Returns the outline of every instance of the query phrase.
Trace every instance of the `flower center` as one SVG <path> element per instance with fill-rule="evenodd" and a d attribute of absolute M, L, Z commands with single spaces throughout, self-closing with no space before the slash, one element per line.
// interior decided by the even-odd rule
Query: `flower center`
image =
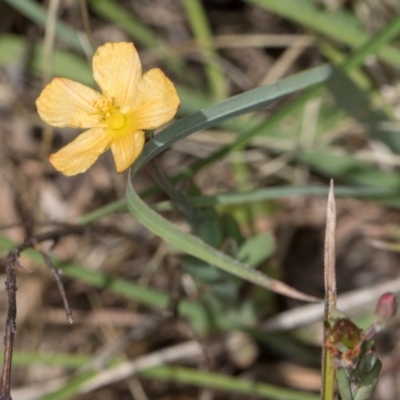
<path fill-rule="evenodd" d="M 114 130 L 119 130 L 123 128 L 125 126 L 126 122 L 124 115 L 117 109 L 114 107 L 110 108 L 110 109 L 108 113 L 106 113 L 106 122 L 109 127 L 110 128 Z"/>
<path fill-rule="evenodd" d="M 108 98 L 105 96 L 98 101 L 93 105 L 98 109 L 102 119 L 107 125 L 110 129 L 115 130 L 119 130 L 123 129 L 126 125 L 126 118 L 114 104 L 113 99 Z"/>

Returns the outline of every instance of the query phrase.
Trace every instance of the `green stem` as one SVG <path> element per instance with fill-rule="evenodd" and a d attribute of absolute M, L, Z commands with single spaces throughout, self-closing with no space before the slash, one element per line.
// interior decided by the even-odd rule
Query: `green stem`
<path fill-rule="evenodd" d="M 219 101 L 227 97 L 225 81 L 224 75 L 220 65 L 218 64 L 217 59 L 218 55 L 212 41 L 212 33 L 208 23 L 206 14 L 200 0 L 184 0 L 183 3 L 192 31 L 206 63 L 205 68 L 214 101 Z"/>

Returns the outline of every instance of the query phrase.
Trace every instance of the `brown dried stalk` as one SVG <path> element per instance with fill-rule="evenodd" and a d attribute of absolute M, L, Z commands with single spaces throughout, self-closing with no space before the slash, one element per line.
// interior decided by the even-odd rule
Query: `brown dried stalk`
<path fill-rule="evenodd" d="M 333 180 L 331 180 L 327 207 L 327 216 L 325 236 L 324 261 L 325 293 L 324 335 L 322 361 L 322 382 L 321 399 L 326 400 L 332 400 L 334 395 L 334 383 L 335 373 L 332 354 L 325 348 L 325 342 L 327 338 L 327 334 L 332 314 L 336 308 L 336 289 L 335 252 L 336 220 L 336 209 L 334 195 L 334 189 Z"/>
<path fill-rule="evenodd" d="M 3 369 L 0 387 L 0 400 L 12 400 L 10 392 L 13 348 L 16 329 L 16 317 L 17 313 L 16 294 L 17 289 L 16 278 L 16 270 L 18 267 L 24 269 L 20 263 L 20 253 L 27 248 L 35 248 L 39 243 L 50 240 L 56 244 L 61 237 L 73 234 L 82 234 L 88 229 L 81 226 L 71 226 L 64 229 L 44 233 L 30 238 L 14 249 L 10 251 L 5 260 L 6 278 L 5 284 L 8 297 L 8 307 L 4 335 L 4 344 L 5 348 L 4 353 Z M 49 256 L 44 252 L 39 250 L 43 257 L 46 264 L 52 272 L 55 278 L 64 303 L 67 315 L 69 321 L 72 322 L 72 315 L 65 295 L 65 291 Z"/>

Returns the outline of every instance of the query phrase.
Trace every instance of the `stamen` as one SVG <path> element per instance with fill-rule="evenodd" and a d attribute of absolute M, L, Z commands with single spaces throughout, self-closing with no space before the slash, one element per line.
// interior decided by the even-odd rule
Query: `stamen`
<path fill-rule="evenodd" d="M 119 130 L 125 127 L 126 121 L 124 116 L 113 104 L 113 100 L 108 99 L 104 96 L 102 99 L 94 104 L 95 106 L 110 129 L 115 130 Z"/>

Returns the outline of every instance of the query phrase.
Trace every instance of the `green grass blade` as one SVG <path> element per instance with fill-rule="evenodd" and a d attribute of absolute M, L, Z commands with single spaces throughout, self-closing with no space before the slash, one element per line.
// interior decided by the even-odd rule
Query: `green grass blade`
<path fill-rule="evenodd" d="M 161 42 L 154 32 L 139 21 L 129 11 L 118 4 L 114 1 L 110 0 L 90 0 L 89 5 L 92 10 L 106 20 L 114 23 L 125 32 L 129 34 L 133 38 L 141 45 L 150 48 L 154 48 L 160 46 Z"/>
<path fill-rule="evenodd" d="M 156 213 L 141 200 L 134 190 L 130 180 L 127 186 L 126 193 L 128 209 L 135 218 L 148 229 L 171 245 L 187 253 L 238 277 L 275 292 L 288 296 L 305 300 L 313 301 L 314 299 L 303 294 L 288 286 L 283 283 L 271 278 L 257 270 L 252 269 L 247 265 L 240 262 L 221 252 L 207 244 L 195 236 L 185 233 L 174 225 Z"/>
<path fill-rule="evenodd" d="M 239 394 L 239 393 L 257 397 L 278 400 L 318 400 L 320 397 L 314 394 L 291 390 L 277 387 L 273 385 L 259 383 L 220 374 L 213 372 L 209 372 L 194 370 L 188 368 L 164 366 L 160 366 L 140 373 L 140 376 L 144 377 L 172 382 L 188 384 L 203 388 L 205 387 L 217 390 L 222 390 Z"/>
<path fill-rule="evenodd" d="M 190 368 L 162 365 L 139 372 L 139 375 L 144 378 L 162 380 L 167 382 L 193 386 L 237 393 L 271 399 L 281 400 L 318 400 L 318 396 L 314 394 L 301 392 L 297 390 L 289 389 L 259 382 L 255 382 L 214 372 L 201 371 Z M 78 368 L 88 364 L 92 361 L 92 355 L 84 355 L 55 353 L 51 354 L 37 353 L 15 352 L 13 359 L 14 364 L 20 366 L 40 365 L 64 367 L 65 368 Z M 56 392 L 50 394 L 45 397 L 48 400 L 59 400 L 64 399 L 79 392 L 80 387 L 87 381 L 95 376 L 95 372 L 89 372 L 72 379 Z"/>
<path fill-rule="evenodd" d="M 251 90 L 242 94 L 235 96 L 215 105 L 199 111 L 189 116 L 182 119 L 163 130 L 147 143 L 142 153 L 136 161 L 132 168 L 133 175 L 150 160 L 179 140 L 193 133 L 216 125 L 222 122 L 235 117 L 263 107 L 281 97 L 326 81 L 330 78 L 333 68 L 329 65 L 324 65 L 319 67 L 313 68 L 271 84 Z"/>
<path fill-rule="evenodd" d="M 86 372 L 74 378 L 69 380 L 66 384 L 59 389 L 52 393 L 43 396 L 40 400 L 65 400 L 70 399 L 79 392 L 80 387 L 85 384 L 85 383 L 96 375 L 96 373 L 91 371 L 90 372 Z"/>
<path fill-rule="evenodd" d="M 223 205 L 234 205 L 257 202 L 263 202 L 267 200 L 304 196 L 316 196 L 325 197 L 328 193 L 328 189 L 324 186 L 307 186 L 303 187 L 297 186 L 279 186 L 281 187 L 266 188 L 245 192 L 225 193 L 212 196 L 205 196 L 187 197 L 187 201 L 194 207 L 199 207 Z M 398 195 L 399 191 L 392 188 L 344 186 L 336 186 L 335 191 L 336 198 L 337 197 L 375 198 L 374 199 L 390 196 Z M 167 211 L 173 209 L 173 204 L 169 201 L 165 201 L 152 206 L 158 211 Z"/>
<path fill-rule="evenodd" d="M 95 210 L 84 215 L 74 222 L 77 224 L 81 224 L 84 225 L 89 224 L 98 220 L 104 217 L 116 213 L 114 212 L 123 211 L 127 209 L 126 199 L 125 198 L 117 200 Z"/>
<path fill-rule="evenodd" d="M 192 206 L 197 207 L 224 205 L 233 205 L 256 202 L 263 202 L 267 200 L 301 196 L 326 196 L 328 192 L 326 187 L 310 186 L 305 187 L 293 186 L 269 188 L 237 193 L 225 193 L 212 196 L 199 196 L 187 198 Z M 399 195 L 395 188 L 358 187 L 346 187 L 336 186 L 336 193 L 337 197 L 375 198 L 376 199 Z M 120 200 L 111 203 L 92 212 L 87 214 L 76 221 L 79 224 L 88 224 L 116 212 L 128 210 L 125 198 Z M 158 211 L 168 211 L 173 209 L 173 204 L 169 201 L 164 201 L 151 206 Z"/>
<path fill-rule="evenodd" d="M 337 66 L 344 65 L 348 57 L 345 51 L 340 50 L 334 46 L 330 43 L 324 42 L 318 42 L 318 49 L 323 56 L 333 65 Z M 359 68 L 355 68 L 348 71 L 348 76 L 361 88 L 365 90 L 371 90 L 373 87 L 373 83 L 366 74 L 366 73 Z M 359 54 L 358 50 L 356 54 Z"/>
<path fill-rule="evenodd" d="M 56 366 L 66 368 L 78 368 L 83 366 L 88 363 L 92 360 L 92 356 L 89 354 L 58 353 L 54 352 L 49 353 L 39 352 L 41 353 L 22 351 L 14 351 L 13 354 L 13 364 L 16 366 L 26 366 L 35 365 Z"/>
<path fill-rule="evenodd" d="M 335 154 L 325 151 L 310 151 L 299 156 L 299 158 L 302 162 L 323 174 L 335 178 L 339 178 L 358 185 L 397 191 L 400 186 L 400 179 L 398 174 L 389 171 L 381 170 L 373 166 L 369 166 L 364 163 L 358 161 L 348 154 Z"/>
<path fill-rule="evenodd" d="M 191 28 L 197 43 L 202 52 L 206 65 L 206 72 L 212 93 L 212 97 L 214 101 L 219 101 L 227 97 L 225 80 L 223 71 L 217 61 L 217 52 L 213 46 L 211 29 L 210 29 L 205 12 L 200 0 L 184 0 L 183 3 Z"/>
<path fill-rule="evenodd" d="M 187 198 L 192 206 L 197 207 L 224 205 L 234 205 L 246 203 L 259 202 L 284 198 L 307 196 L 319 196 L 323 197 L 327 195 L 328 191 L 326 187 L 310 186 L 305 187 L 297 186 L 282 186 L 274 188 L 267 188 L 249 191 L 249 192 L 224 193 L 213 196 L 199 196 Z M 385 183 L 385 187 L 336 186 L 335 193 L 337 197 L 350 197 L 376 199 L 384 199 L 388 197 L 398 196 L 399 192 L 393 184 L 388 188 Z M 98 209 L 78 219 L 76 223 L 85 225 L 98 220 L 112 213 L 126 211 L 127 209 L 126 199 L 121 199 Z M 152 208 L 158 211 L 168 211 L 173 209 L 173 204 L 169 201 L 163 201 L 152 206 Z"/>
<path fill-rule="evenodd" d="M 376 52 L 381 53 L 385 50 L 385 44 L 392 39 L 396 37 L 400 29 L 400 15 L 398 15 L 388 24 L 373 36 L 369 38 L 365 38 L 362 44 L 352 56 L 343 64 L 343 68 L 347 70 L 355 68 L 361 65 L 367 56 Z M 400 52 L 394 49 L 390 52 L 399 52 L 399 59 L 400 57 Z"/>
<path fill-rule="evenodd" d="M 348 19 L 338 18 L 330 13 L 319 10 L 308 0 L 247 0 L 248 2 L 259 6 L 302 25 L 307 29 L 313 30 L 354 48 L 358 47 L 368 40 L 368 35 L 359 28 L 348 23 Z M 400 51 L 393 47 L 385 46 L 378 51 L 378 55 L 387 62 L 395 66 L 400 66 Z"/>

